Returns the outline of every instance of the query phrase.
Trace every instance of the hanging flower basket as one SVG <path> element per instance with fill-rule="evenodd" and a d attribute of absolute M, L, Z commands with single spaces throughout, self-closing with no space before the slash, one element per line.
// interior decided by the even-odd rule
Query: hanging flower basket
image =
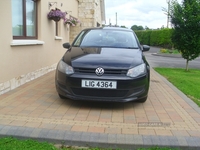
<path fill-rule="evenodd" d="M 64 23 L 67 24 L 72 25 L 70 26 L 75 26 L 79 23 L 81 22 L 77 19 L 73 17 L 69 17 L 71 18 L 65 18 Z"/>
<path fill-rule="evenodd" d="M 56 8 L 54 9 L 50 9 L 52 10 L 48 13 L 47 18 L 51 20 L 54 20 L 56 22 L 60 21 L 60 19 L 65 19 L 66 13 L 67 12 L 62 12 L 60 9 Z"/>

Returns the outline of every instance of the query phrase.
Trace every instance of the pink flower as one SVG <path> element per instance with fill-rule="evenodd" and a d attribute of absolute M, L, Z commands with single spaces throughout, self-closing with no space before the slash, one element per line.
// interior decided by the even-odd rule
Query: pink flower
<path fill-rule="evenodd" d="M 69 17 L 71 18 L 66 18 L 64 21 L 65 24 L 68 24 L 72 26 L 75 26 L 79 23 L 81 22 L 77 19 L 73 17 Z"/>

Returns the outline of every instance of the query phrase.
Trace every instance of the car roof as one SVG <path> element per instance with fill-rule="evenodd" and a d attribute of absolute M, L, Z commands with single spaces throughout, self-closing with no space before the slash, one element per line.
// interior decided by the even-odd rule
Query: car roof
<path fill-rule="evenodd" d="M 113 30 L 117 31 L 115 30 L 120 31 L 124 31 L 133 32 L 133 30 L 125 28 L 117 27 L 95 27 L 91 28 L 83 29 L 85 30 L 94 30 L 98 29 L 102 30 L 100 29 L 105 30 Z"/>

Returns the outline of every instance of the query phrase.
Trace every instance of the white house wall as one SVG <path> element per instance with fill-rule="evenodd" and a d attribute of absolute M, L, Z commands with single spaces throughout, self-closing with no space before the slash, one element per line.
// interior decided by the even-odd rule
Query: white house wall
<path fill-rule="evenodd" d="M 38 39 L 34 40 L 13 40 L 12 33 L 12 17 L 11 0 L 1 0 L 1 7 L 0 11 L 1 15 L 0 34 L 0 94 L 4 93 L 19 86 L 44 74 L 55 69 L 57 63 L 62 56 L 66 50 L 62 46 L 63 43 L 69 41 L 69 28 L 63 24 L 63 19 L 59 23 L 59 34 L 57 38 L 55 35 L 55 22 L 47 19 L 47 13 L 50 11 L 49 6 L 49 0 L 38 0 Z M 77 0 L 56 0 L 58 6 L 54 5 L 51 8 L 57 7 L 63 11 L 66 11 L 71 15 L 78 17 L 78 4 Z"/>

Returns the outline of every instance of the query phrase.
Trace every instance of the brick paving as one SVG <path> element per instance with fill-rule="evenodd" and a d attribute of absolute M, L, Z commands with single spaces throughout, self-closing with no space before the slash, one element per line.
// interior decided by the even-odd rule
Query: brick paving
<path fill-rule="evenodd" d="M 148 100 L 144 103 L 136 103 L 132 102 L 126 103 L 106 103 L 84 102 L 68 100 L 68 99 L 63 100 L 59 98 L 55 89 L 54 80 L 55 71 L 53 71 L 39 78 L 29 82 L 15 89 L 0 96 L 0 137 L 11 136 L 26 138 L 33 138 L 60 143 L 65 140 L 65 144 L 74 145 L 72 144 L 83 146 L 85 145 L 107 147 L 136 148 L 142 146 L 144 147 L 156 145 L 178 147 L 194 149 L 200 149 L 200 108 L 161 76 L 151 69 L 151 80 Z"/>

